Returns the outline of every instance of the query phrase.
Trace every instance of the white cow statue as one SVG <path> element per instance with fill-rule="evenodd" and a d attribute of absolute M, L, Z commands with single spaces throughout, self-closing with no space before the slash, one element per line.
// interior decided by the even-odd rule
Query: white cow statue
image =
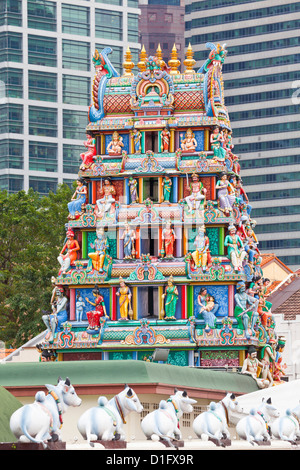
<path fill-rule="evenodd" d="M 300 420 L 300 403 L 295 408 L 291 409 L 287 409 L 284 415 L 276 419 L 270 424 L 271 434 L 272 439 L 278 439 L 288 441 L 293 444 L 299 444 L 300 436 L 300 428 L 299 424 Z"/>
<path fill-rule="evenodd" d="M 193 422 L 193 429 L 196 435 L 203 440 L 212 439 L 218 446 L 225 446 L 224 441 L 230 438 L 230 434 L 228 428 L 229 424 L 235 425 L 238 421 L 238 417 L 243 416 L 243 410 L 239 405 L 234 394 L 232 393 L 227 393 L 225 397 L 218 403 L 212 402 L 210 404 L 208 410 L 198 415 Z"/>
<path fill-rule="evenodd" d="M 256 409 L 252 408 L 250 411 L 250 414 L 243 418 L 239 421 L 236 427 L 236 432 L 240 439 L 246 440 L 253 445 L 255 444 L 265 444 L 269 445 L 271 443 L 270 439 L 270 435 L 268 431 L 270 423 L 272 421 L 280 416 L 280 412 L 276 407 L 272 405 L 271 398 L 267 399 L 267 400 L 263 398 L 261 405 Z"/>
<path fill-rule="evenodd" d="M 174 447 L 173 441 L 181 440 L 182 436 L 179 427 L 179 420 L 183 413 L 189 413 L 193 412 L 193 405 L 197 401 L 189 398 L 186 391 L 179 391 L 175 389 L 174 394 L 167 400 L 160 400 L 159 408 L 149 413 L 141 422 L 141 427 L 147 439 L 157 440 L 160 439 L 165 440 L 170 446 Z"/>
<path fill-rule="evenodd" d="M 58 382 L 56 386 L 48 384 L 45 385 L 48 390 L 48 394 L 42 391 L 36 393 L 34 403 L 26 405 L 16 410 L 12 415 L 10 419 L 10 428 L 13 433 L 19 440 L 19 442 L 27 442 L 40 443 L 47 449 L 47 442 L 61 440 L 60 431 L 62 424 L 62 416 L 70 406 L 76 407 L 81 404 L 81 400 L 77 395 L 74 388 L 67 377 L 65 381 L 59 377 Z"/>
<path fill-rule="evenodd" d="M 77 426 L 79 431 L 84 439 L 86 439 L 91 446 L 94 447 L 93 441 L 101 440 L 105 441 L 120 440 L 124 441 L 126 436 L 123 427 L 127 415 L 132 412 L 142 413 L 143 409 L 138 397 L 132 388 L 126 385 L 124 390 L 110 400 L 103 396 L 98 398 L 98 406 L 89 409 L 82 414 L 78 421 Z"/>

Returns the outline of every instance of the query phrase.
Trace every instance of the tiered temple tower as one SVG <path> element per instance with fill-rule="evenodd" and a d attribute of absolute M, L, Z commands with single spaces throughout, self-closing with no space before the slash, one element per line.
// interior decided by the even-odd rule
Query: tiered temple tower
<path fill-rule="evenodd" d="M 257 238 L 254 232 L 255 222 L 251 218 L 251 207 L 242 186 L 238 156 L 234 154 L 230 122 L 224 99 L 222 67 L 227 51 L 219 45 L 208 44 L 209 57 L 200 69 L 195 73 L 192 47 L 188 47 L 181 74 L 175 45 L 167 65 L 162 59 L 159 45 L 155 57 L 148 57 L 143 47 L 138 65 L 140 71 L 134 76 L 130 50 L 125 55 L 124 74 L 119 77 L 109 59 L 110 47 L 95 53 L 93 59 L 95 69 L 85 151 L 81 156 L 76 192 L 69 204 L 69 216 L 66 226 L 66 243 L 58 257 L 62 267 L 53 283 L 53 313 L 58 308 L 58 321 L 52 324 L 51 317 L 43 317 L 49 329 L 43 346 L 55 350 L 58 360 L 91 359 L 107 360 L 120 359 L 151 360 L 155 348 L 169 349 L 169 363 L 183 366 L 194 365 L 203 367 L 242 366 L 248 346 L 255 346 L 259 352 L 268 346 L 273 350 L 278 342 L 270 305 L 266 300 L 267 282 L 263 282 Z"/>

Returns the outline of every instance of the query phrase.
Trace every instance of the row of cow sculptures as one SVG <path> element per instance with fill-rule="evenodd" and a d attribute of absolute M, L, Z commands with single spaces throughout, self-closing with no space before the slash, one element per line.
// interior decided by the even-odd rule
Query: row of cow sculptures
<path fill-rule="evenodd" d="M 197 437 L 203 440 L 211 440 L 218 446 L 226 446 L 231 444 L 229 426 L 235 426 L 238 437 L 253 444 L 270 444 L 271 438 L 284 440 L 294 444 L 300 441 L 300 431 L 299 427 L 300 413 L 300 404 L 293 409 L 287 409 L 284 415 L 280 416 L 278 409 L 271 403 L 271 399 L 263 399 L 258 409 L 251 409 L 250 413 L 245 413 L 233 393 L 229 393 L 219 402 L 211 402 L 206 411 L 199 414 L 193 421 L 193 429 Z M 57 385 L 46 385 L 48 393 L 41 391 L 37 392 L 34 403 L 19 408 L 12 415 L 10 421 L 11 430 L 20 442 L 39 443 L 46 449 L 51 441 L 61 441 L 60 430 L 62 426 L 62 416 L 70 406 L 77 407 L 82 403 L 69 379 L 64 380 L 59 377 Z M 142 413 L 143 408 L 137 395 L 130 386 L 125 385 L 124 390 L 109 400 L 103 396 L 99 397 L 97 406 L 89 409 L 82 414 L 77 423 L 78 429 L 84 439 L 93 447 L 95 442 L 103 442 L 119 440 L 124 442 L 126 438 L 123 426 L 126 417 L 132 412 Z M 169 447 L 177 447 L 182 438 L 179 421 L 183 413 L 193 413 L 195 400 L 190 398 L 186 391 L 179 391 L 175 389 L 174 394 L 167 399 L 161 401 L 158 408 L 145 416 L 141 422 L 141 428 L 147 439 L 159 440 Z"/>

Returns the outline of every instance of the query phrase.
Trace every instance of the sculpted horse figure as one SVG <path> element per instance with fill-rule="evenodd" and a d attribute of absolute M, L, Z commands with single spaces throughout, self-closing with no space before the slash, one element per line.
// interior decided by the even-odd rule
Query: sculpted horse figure
<path fill-rule="evenodd" d="M 142 413 L 143 408 L 138 397 L 132 388 L 126 385 L 124 390 L 109 400 L 103 396 L 99 397 L 98 402 L 98 406 L 88 409 L 79 419 L 77 425 L 79 431 L 83 437 L 93 448 L 94 444 L 92 441 L 102 440 L 105 441 L 120 440 L 125 441 L 125 433 L 122 425 L 126 423 L 125 419 L 128 414 L 132 412 Z"/>
<path fill-rule="evenodd" d="M 55 386 L 48 384 L 45 385 L 48 390 L 48 394 L 42 391 L 36 393 L 34 403 L 22 407 L 16 410 L 12 415 L 10 419 L 10 428 L 14 435 L 18 438 L 20 442 L 29 442 L 40 443 L 47 449 L 47 442 L 61 440 L 60 431 L 63 423 L 62 416 L 70 406 L 76 407 L 81 404 L 81 400 L 77 395 L 74 388 L 67 377 L 65 381 L 59 377 L 57 385 Z"/>
<path fill-rule="evenodd" d="M 196 435 L 203 440 L 210 439 L 214 441 L 218 445 L 224 446 L 224 440 L 230 439 L 230 434 L 228 428 L 229 424 L 235 425 L 241 416 L 243 411 L 238 402 L 235 395 L 232 393 L 228 393 L 219 403 L 211 402 L 208 410 L 202 413 L 196 417 L 193 423 L 193 429 Z"/>
<path fill-rule="evenodd" d="M 141 422 L 141 427 L 147 439 L 161 439 L 167 442 L 172 447 L 174 447 L 172 440 L 180 440 L 182 436 L 179 426 L 179 420 L 184 413 L 190 413 L 194 410 L 192 405 L 196 403 L 196 400 L 189 398 L 186 391 L 179 391 L 175 388 L 174 394 L 170 396 L 168 400 L 160 400 L 159 408 L 149 413 Z"/>
<path fill-rule="evenodd" d="M 284 415 L 274 420 L 270 425 L 271 433 L 271 438 L 278 439 L 288 441 L 293 444 L 299 444 L 300 436 L 300 403 L 295 408 L 291 409 L 287 409 Z"/>
<path fill-rule="evenodd" d="M 269 423 L 270 425 L 271 421 L 279 417 L 280 413 L 276 407 L 272 405 L 271 398 L 267 399 L 263 399 L 261 405 L 256 409 L 251 409 L 250 414 L 243 418 L 239 421 L 236 427 L 236 432 L 240 439 L 246 440 L 253 445 L 255 443 L 259 444 L 261 443 L 270 444 Z"/>

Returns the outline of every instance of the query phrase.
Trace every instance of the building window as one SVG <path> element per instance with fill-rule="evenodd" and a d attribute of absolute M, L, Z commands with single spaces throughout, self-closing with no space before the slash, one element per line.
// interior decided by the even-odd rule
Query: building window
<path fill-rule="evenodd" d="M 128 0 L 127 3 L 128 7 L 134 8 L 138 8 L 138 0 Z"/>
<path fill-rule="evenodd" d="M 149 12 L 151 13 L 148 13 L 148 20 L 149 22 L 153 22 L 157 21 L 157 14 L 153 12 Z"/>
<path fill-rule="evenodd" d="M 29 106 L 29 135 L 36 135 L 53 137 L 57 137 L 57 109 L 45 108 Z"/>
<path fill-rule="evenodd" d="M 28 81 L 29 83 L 29 99 L 34 100 L 48 101 L 55 102 L 57 101 L 57 74 L 45 73 L 41 72 L 29 71 Z"/>
<path fill-rule="evenodd" d="M 18 26 L 22 26 L 22 0 L 2 0 L 0 3 L 0 26 L 7 25 Z"/>
<path fill-rule="evenodd" d="M 57 143 L 37 142 L 29 142 L 29 170 L 55 172 L 57 171 Z"/>
<path fill-rule="evenodd" d="M 101 3 L 105 4 L 121 6 L 123 5 L 123 0 L 96 0 L 97 3 Z"/>
<path fill-rule="evenodd" d="M 63 103 L 68 104 L 73 104 L 77 105 L 88 106 L 91 100 L 90 79 L 87 77 L 83 77 L 68 75 L 63 75 Z"/>
<path fill-rule="evenodd" d="M 75 5 L 70 5 L 62 4 L 62 32 L 65 33 L 85 36 L 89 36 L 90 32 L 90 12 L 89 8 Z"/>
<path fill-rule="evenodd" d="M 5 31 L 0 33 L 0 62 L 10 61 L 15 62 L 22 62 L 22 33 L 16 33 L 9 31 Z"/>
<path fill-rule="evenodd" d="M 30 35 L 28 37 L 28 60 L 29 64 L 40 65 L 45 66 L 56 67 L 57 61 L 57 45 L 56 38 L 45 37 Z"/>
<path fill-rule="evenodd" d="M 23 169 L 24 160 L 23 153 L 23 141 L 14 139 L 4 139 L 0 141 L 0 169 L 10 168 L 13 169 Z"/>
<path fill-rule="evenodd" d="M 172 23 L 173 21 L 173 14 L 167 13 L 164 15 L 164 19 L 166 23 Z"/>
<path fill-rule="evenodd" d="M 8 103 L 9 104 L 4 104 L 0 106 L 0 133 L 23 133 L 23 105 Z"/>
<path fill-rule="evenodd" d="M 0 98 L 8 97 L 15 98 L 23 98 L 23 73 L 22 69 L 6 68 L 0 69 Z"/>
<path fill-rule="evenodd" d="M 1 175 L 0 178 L 0 189 L 8 191 L 10 193 L 14 193 L 23 190 L 24 184 L 23 180 L 23 176 L 19 175 Z"/>
<path fill-rule="evenodd" d="M 138 27 L 139 19 L 138 15 L 134 14 L 128 13 L 128 41 L 133 42 L 138 42 Z"/>
<path fill-rule="evenodd" d="M 114 44 L 112 53 L 110 55 L 110 60 L 114 67 L 120 75 L 122 73 L 123 67 L 122 65 L 123 61 L 123 48 L 120 46 L 115 46 Z M 106 45 L 96 44 L 95 48 L 100 51 L 107 47 Z"/>
<path fill-rule="evenodd" d="M 122 40 L 123 36 L 122 25 L 122 12 L 120 12 L 105 10 L 96 9 L 95 14 L 95 31 L 96 37 L 111 39 L 116 40 Z"/>
<path fill-rule="evenodd" d="M 87 112 L 76 112 L 73 110 L 63 110 L 63 137 L 69 139 L 75 139 L 79 140 L 84 141 L 85 137 L 85 129 L 88 123 Z"/>
<path fill-rule="evenodd" d="M 63 40 L 62 49 L 63 59 L 62 57 L 63 67 L 64 68 L 79 70 L 88 71 L 90 70 L 91 57 L 90 59 L 90 47 L 89 43 L 75 41 L 69 40 Z"/>
<path fill-rule="evenodd" d="M 32 1 L 28 0 L 28 26 L 29 28 L 45 30 L 50 31 L 56 31 L 56 3 L 51 1 Z"/>
<path fill-rule="evenodd" d="M 48 195 L 50 191 L 55 192 L 56 192 L 58 181 L 57 183 L 57 179 L 52 178 L 48 178 L 36 177 L 31 176 L 29 179 L 29 187 L 33 188 L 33 190 L 37 192 L 41 195 Z"/>
<path fill-rule="evenodd" d="M 79 166 L 82 161 L 80 157 L 80 154 L 85 151 L 82 146 L 78 145 L 74 145 L 64 144 L 63 147 L 63 172 L 66 173 L 72 173 L 77 174 Z"/>

